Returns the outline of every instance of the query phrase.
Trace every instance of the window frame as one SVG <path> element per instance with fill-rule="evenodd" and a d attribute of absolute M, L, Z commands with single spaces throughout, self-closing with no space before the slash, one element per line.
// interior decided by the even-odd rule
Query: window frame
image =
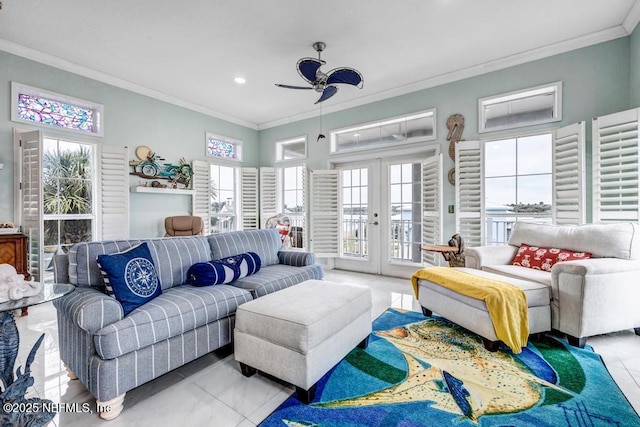
<path fill-rule="evenodd" d="M 562 81 L 549 83 L 505 93 L 483 97 L 478 99 L 478 133 L 484 133 L 497 131 L 562 121 L 562 91 L 563 86 Z M 525 99 L 532 96 L 541 95 L 549 91 L 553 92 L 554 96 L 553 105 L 553 114 L 551 118 L 545 119 L 540 119 L 513 124 L 507 124 L 488 128 L 486 125 L 486 107 L 491 105 Z"/>
<path fill-rule="evenodd" d="M 515 212 L 508 216 L 515 218 L 514 223 L 518 221 L 527 220 L 551 224 L 553 223 L 553 214 L 554 210 L 553 201 L 553 184 L 554 180 L 553 159 L 553 148 L 554 142 L 552 129 L 545 129 L 543 130 L 519 133 L 514 133 L 506 135 L 497 135 L 480 140 L 481 150 L 481 159 L 482 165 L 481 180 L 483 199 L 481 202 L 482 211 L 483 243 L 485 245 L 491 245 L 507 243 L 510 233 L 509 229 L 505 233 L 505 242 L 489 240 L 491 237 L 487 226 L 489 219 L 495 217 L 500 218 L 500 215 L 489 215 L 487 212 L 486 200 L 487 196 L 486 191 L 486 183 L 487 177 L 486 173 L 487 143 L 506 140 L 514 140 L 517 148 L 518 139 L 544 135 L 549 135 L 551 146 L 551 156 L 549 161 L 552 166 L 550 174 L 551 180 L 551 188 L 549 189 L 551 200 L 551 207 L 547 214 L 528 212 Z M 516 150 L 516 168 L 514 176 L 516 179 L 516 198 L 515 203 L 518 204 L 518 177 L 527 176 L 531 174 L 518 174 L 517 168 L 518 156 Z M 491 178 L 497 178 L 492 176 Z"/>
<path fill-rule="evenodd" d="M 275 162 L 278 164 L 292 163 L 304 161 L 308 158 L 308 140 L 306 135 L 302 136 L 278 141 L 275 142 Z M 294 144 L 304 142 L 304 156 L 297 158 L 287 159 L 283 158 L 284 154 L 285 146 Z"/>
<path fill-rule="evenodd" d="M 19 123 L 23 123 L 43 128 L 44 132 L 54 131 L 59 132 L 72 133 L 78 135 L 98 137 L 103 137 L 104 133 L 103 129 L 104 125 L 104 106 L 101 104 L 34 87 L 13 81 L 11 83 L 11 121 Z M 86 131 L 27 120 L 18 116 L 18 99 L 21 94 L 29 95 L 47 99 L 53 101 L 60 102 L 87 109 L 93 110 L 95 115 L 93 123 L 94 130 L 90 132 Z"/>
<path fill-rule="evenodd" d="M 211 181 L 213 179 L 212 167 L 216 166 L 218 167 L 231 168 L 233 171 L 233 192 L 234 196 L 233 213 L 226 213 L 214 212 L 212 207 L 210 214 L 210 222 L 213 218 L 226 217 L 234 217 L 234 221 L 233 228 L 227 232 L 239 230 L 241 219 L 241 209 L 240 202 L 241 192 L 240 188 L 241 184 L 241 166 L 234 163 L 219 162 L 209 161 L 209 166 Z M 213 225 L 211 225 L 211 232 L 213 235 Z M 215 234 L 221 234 L 225 231 L 220 231 Z"/>
<path fill-rule="evenodd" d="M 210 159 L 214 159 L 217 161 L 230 162 L 235 164 L 243 162 L 243 152 L 242 148 L 243 142 L 235 138 L 229 137 L 223 135 L 210 132 L 205 132 L 205 156 Z M 213 138 L 221 140 L 226 143 L 234 145 L 237 154 L 235 158 L 223 157 L 216 156 L 210 153 L 208 147 L 210 138 Z"/>
<path fill-rule="evenodd" d="M 330 135 L 330 157 L 357 153 L 371 152 L 375 150 L 386 150 L 409 146 L 413 144 L 429 141 L 437 140 L 437 108 L 432 108 L 405 115 L 392 117 L 377 121 L 369 122 L 347 127 L 331 130 Z M 342 150 L 338 150 L 336 137 L 340 134 L 353 132 L 358 133 L 359 131 L 371 129 L 376 127 L 381 128 L 385 126 L 421 118 L 429 116 L 433 117 L 433 130 L 432 134 L 406 138 L 405 141 L 399 142 L 395 144 L 385 144 L 362 148 L 358 147 L 353 149 Z"/>

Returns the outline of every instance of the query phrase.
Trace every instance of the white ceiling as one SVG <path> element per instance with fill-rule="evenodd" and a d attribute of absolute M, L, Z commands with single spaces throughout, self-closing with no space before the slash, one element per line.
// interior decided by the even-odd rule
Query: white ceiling
<path fill-rule="evenodd" d="M 628 35 L 640 19 L 640 7 L 635 0 L 339 0 L 172 0 L 4 0 L 0 13 L 0 49 L 214 116 L 257 129 L 262 129 L 319 114 L 318 94 L 313 91 L 300 91 L 277 88 L 274 83 L 304 85 L 295 68 L 298 58 L 317 55 L 311 46 L 314 41 L 323 41 L 328 45 L 321 58 L 327 61 L 324 71 L 340 66 L 356 67 L 364 76 L 364 89 L 342 85 L 336 96 L 322 104 L 324 113 L 336 111 Z M 233 82 L 235 76 L 243 76 L 248 82 L 241 86 Z"/>

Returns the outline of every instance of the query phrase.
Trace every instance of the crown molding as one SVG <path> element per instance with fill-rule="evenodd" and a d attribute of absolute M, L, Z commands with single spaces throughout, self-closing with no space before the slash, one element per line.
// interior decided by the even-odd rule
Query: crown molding
<path fill-rule="evenodd" d="M 403 86 L 361 97 L 353 100 L 331 105 L 322 109 L 322 114 L 328 114 L 364 105 L 394 97 L 450 83 L 464 79 L 503 69 L 578 49 L 624 37 L 629 35 L 626 29 L 621 25 L 609 29 L 524 52 L 433 77 Z M 283 119 L 258 124 L 258 131 L 287 124 L 294 122 L 319 116 L 320 112 L 316 110 L 302 113 Z M 637 0 L 634 7 L 638 4 Z"/>
<path fill-rule="evenodd" d="M 208 108 L 189 102 L 168 94 L 150 89 L 96 70 L 14 43 L 0 38 L 0 50 L 28 59 L 85 77 L 161 101 L 210 116 L 216 118 L 240 125 L 255 130 L 259 129 L 256 124 L 212 110 Z"/>
<path fill-rule="evenodd" d="M 640 0 L 635 0 L 633 4 L 623 22 L 622 25 L 625 29 L 629 35 L 634 31 L 637 25 L 640 21 Z"/>
<path fill-rule="evenodd" d="M 150 89 L 110 75 L 6 40 L 0 38 L 0 50 L 117 87 L 213 117 L 259 131 L 319 116 L 323 114 L 329 114 L 446 84 L 533 61 L 627 36 L 633 31 L 640 20 L 640 0 L 636 0 L 622 24 L 612 28 L 506 57 L 436 76 L 413 83 L 327 106 L 322 106 L 285 118 L 257 124 L 210 109 L 155 90 Z"/>

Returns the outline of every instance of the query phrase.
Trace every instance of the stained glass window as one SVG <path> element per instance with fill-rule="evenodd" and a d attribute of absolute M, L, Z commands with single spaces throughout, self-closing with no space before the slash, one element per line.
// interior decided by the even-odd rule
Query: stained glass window
<path fill-rule="evenodd" d="M 12 82 L 12 99 L 13 103 L 12 114 L 12 120 L 40 124 L 83 133 L 102 135 L 100 121 L 102 113 L 102 105 L 40 90 Z"/>
<path fill-rule="evenodd" d="M 223 159 L 242 161 L 241 152 L 241 142 L 233 139 L 217 135 L 207 134 L 206 139 L 207 146 L 206 147 L 206 155 L 212 157 Z"/>
<path fill-rule="evenodd" d="M 48 99 L 32 96 L 25 94 L 19 94 L 18 99 L 18 114 L 21 119 L 70 129 L 74 129 L 83 131 L 93 133 L 94 119 L 94 111 L 68 104 Z"/>

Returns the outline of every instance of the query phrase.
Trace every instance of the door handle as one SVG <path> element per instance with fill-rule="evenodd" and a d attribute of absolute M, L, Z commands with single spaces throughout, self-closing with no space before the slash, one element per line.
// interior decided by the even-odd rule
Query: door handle
<path fill-rule="evenodd" d="M 373 221 L 375 222 L 371 222 L 368 224 L 377 225 L 375 226 L 379 225 L 379 222 L 378 221 Z"/>

